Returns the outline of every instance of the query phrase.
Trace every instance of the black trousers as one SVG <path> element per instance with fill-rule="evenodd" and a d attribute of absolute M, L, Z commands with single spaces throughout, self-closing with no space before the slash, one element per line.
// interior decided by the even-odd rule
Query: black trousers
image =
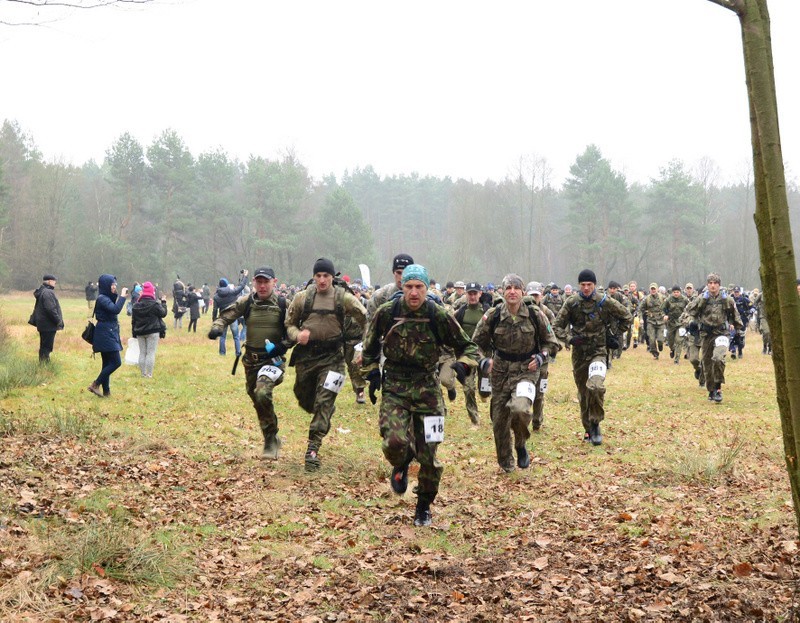
<path fill-rule="evenodd" d="M 53 350 L 56 331 L 40 331 L 39 362 L 50 362 L 50 354 Z"/>

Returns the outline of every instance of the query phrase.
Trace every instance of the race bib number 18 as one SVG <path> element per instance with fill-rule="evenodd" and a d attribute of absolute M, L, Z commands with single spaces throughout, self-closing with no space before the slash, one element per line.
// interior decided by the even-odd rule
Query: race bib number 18
<path fill-rule="evenodd" d="M 444 437 L 444 416 L 426 416 L 424 419 L 424 425 L 425 441 L 428 443 L 438 443 L 443 441 Z"/>
<path fill-rule="evenodd" d="M 341 374 L 334 371 L 328 371 L 327 375 L 323 383 L 323 388 L 327 389 L 337 394 L 339 393 L 342 388 L 344 384 L 345 377 Z"/>

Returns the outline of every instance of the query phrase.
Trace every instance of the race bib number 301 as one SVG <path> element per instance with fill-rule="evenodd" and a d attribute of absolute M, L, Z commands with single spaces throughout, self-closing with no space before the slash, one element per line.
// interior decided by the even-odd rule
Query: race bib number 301
<path fill-rule="evenodd" d="M 428 443 L 438 443 L 443 441 L 444 437 L 444 416 L 426 416 L 424 419 L 424 425 L 425 441 Z"/>
<path fill-rule="evenodd" d="M 323 388 L 327 389 L 337 394 L 339 393 L 342 388 L 344 384 L 345 377 L 341 374 L 334 371 L 328 371 L 325 379 L 323 383 Z"/>
<path fill-rule="evenodd" d="M 589 365 L 588 372 L 588 377 L 595 376 L 599 376 L 605 379 L 607 371 L 607 368 L 605 363 L 601 361 L 594 361 Z"/>

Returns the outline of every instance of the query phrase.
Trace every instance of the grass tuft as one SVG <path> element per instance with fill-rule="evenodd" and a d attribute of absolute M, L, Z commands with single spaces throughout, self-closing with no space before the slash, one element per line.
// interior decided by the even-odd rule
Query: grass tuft
<path fill-rule="evenodd" d="M 737 433 L 730 442 L 726 442 L 714 452 L 708 453 L 693 451 L 686 451 L 677 456 L 673 468 L 674 472 L 684 480 L 693 481 L 713 482 L 727 475 L 733 474 L 744 444 L 744 441 Z"/>

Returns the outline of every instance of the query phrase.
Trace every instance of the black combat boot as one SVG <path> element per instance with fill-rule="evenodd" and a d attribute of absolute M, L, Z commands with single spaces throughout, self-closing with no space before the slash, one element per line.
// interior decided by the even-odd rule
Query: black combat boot
<path fill-rule="evenodd" d="M 413 458 L 409 457 L 404 464 L 398 467 L 394 467 L 392 472 L 390 484 L 392 489 L 396 494 L 401 495 L 406 492 L 408 483 L 408 471 L 410 463 Z"/>
<path fill-rule="evenodd" d="M 528 452 L 526 447 L 524 445 L 516 448 L 517 458 L 517 464 L 519 468 L 524 469 L 528 468 L 530 465 L 530 456 Z"/>
<path fill-rule="evenodd" d="M 451 402 L 454 401 L 457 395 L 456 390 L 455 388 L 450 388 L 447 390 L 447 394 L 448 398 Z"/>
<path fill-rule="evenodd" d="M 277 436 L 273 435 L 265 438 L 264 446 L 261 458 L 267 460 L 278 460 L 279 452 L 281 445 L 281 441 Z"/>
<path fill-rule="evenodd" d="M 318 454 L 318 449 L 315 445 L 309 444 L 305 456 L 305 472 L 313 472 L 319 470 L 321 463 Z"/>
<path fill-rule="evenodd" d="M 416 507 L 414 522 L 414 526 L 419 527 L 429 527 L 432 523 L 432 516 L 430 510 L 430 504 L 429 502 L 418 499 Z"/>
<path fill-rule="evenodd" d="M 592 422 L 590 426 L 590 431 L 589 431 L 591 443 L 595 446 L 598 446 L 602 444 L 602 435 L 600 429 L 600 422 Z"/>

